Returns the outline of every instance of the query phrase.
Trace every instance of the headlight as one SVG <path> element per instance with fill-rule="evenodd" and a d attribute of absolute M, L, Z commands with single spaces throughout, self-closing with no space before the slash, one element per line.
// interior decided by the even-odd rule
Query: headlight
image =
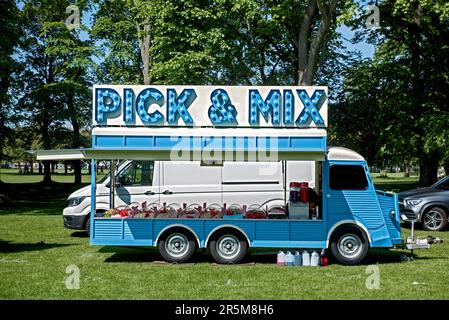
<path fill-rule="evenodd" d="M 406 205 L 411 206 L 415 206 L 422 202 L 422 200 L 405 200 Z"/>
<path fill-rule="evenodd" d="M 79 205 L 86 197 L 84 195 L 83 197 L 79 197 L 69 198 L 67 202 L 67 207 L 70 207 Z"/>

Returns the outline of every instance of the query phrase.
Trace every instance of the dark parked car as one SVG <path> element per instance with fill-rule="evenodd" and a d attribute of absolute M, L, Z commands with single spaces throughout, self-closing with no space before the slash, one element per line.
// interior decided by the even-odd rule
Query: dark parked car
<path fill-rule="evenodd" d="M 419 216 L 424 230 L 433 231 L 440 231 L 444 229 L 448 223 L 449 205 L 449 176 L 446 176 L 430 187 L 414 189 L 398 193 L 399 199 L 400 212 L 411 218 Z"/>

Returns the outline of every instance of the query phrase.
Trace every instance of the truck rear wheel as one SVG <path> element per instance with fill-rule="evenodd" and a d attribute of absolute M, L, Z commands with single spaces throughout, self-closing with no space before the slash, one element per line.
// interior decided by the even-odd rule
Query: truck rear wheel
<path fill-rule="evenodd" d="M 247 248 L 247 243 L 239 233 L 233 231 L 223 230 L 214 235 L 210 243 L 210 251 L 212 256 L 217 263 L 224 264 L 232 264 L 240 262 L 244 258 L 246 254 Z"/>
<path fill-rule="evenodd" d="M 180 231 L 176 231 L 166 235 L 159 243 L 159 249 L 160 253 L 164 259 L 168 262 L 180 263 L 188 261 L 194 253 L 196 245 L 194 239 L 189 235 L 184 232 Z"/>
<path fill-rule="evenodd" d="M 353 265 L 358 263 L 362 261 L 366 256 L 368 249 L 369 244 L 364 235 L 358 228 L 352 227 L 344 227 L 339 229 L 333 234 L 331 244 L 330 246 L 331 252 L 335 259 L 339 261 L 340 263 L 348 265 Z"/>

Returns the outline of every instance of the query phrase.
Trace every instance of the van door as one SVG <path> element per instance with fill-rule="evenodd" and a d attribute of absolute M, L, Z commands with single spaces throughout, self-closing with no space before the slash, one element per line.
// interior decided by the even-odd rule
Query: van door
<path fill-rule="evenodd" d="M 333 161 L 328 163 L 327 171 L 329 180 L 326 195 L 328 216 L 329 220 L 328 227 L 330 228 L 334 225 L 343 220 L 355 220 L 360 222 L 369 229 L 379 229 L 384 223 L 380 208 L 374 188 L 367 174 L 368 170 L 366 163 L 362 162 L 353 162 Z"/>
<path fill-rule="evenodd" d="M 160 203 L 170 204 L 174 203 L 180 206 L 184 203 L 188 206 L 192 204 L 202 205 L 205 203 L 208 205 L 216 203 L 221 205 L 222 201 L 221 192 L 221 167 L 213 166 L 201 166 L 200 161 L 164 161 L 162 164 L 162 178 L 160 192 Z"/>
<path fill-rule="evenodd" d="M 147 160 L 143 160 L 141 161 L 132 161 L 118 173 L 117 179 L 116 198 L 115 197 L 116 207 L 122 205 L 129 205 L 132 203 L 141 205 L 144 201 L 148 204 L 159 201 L 159 195 L 160 191 L 159 182 L 159 169 L 158 162 Z"/>

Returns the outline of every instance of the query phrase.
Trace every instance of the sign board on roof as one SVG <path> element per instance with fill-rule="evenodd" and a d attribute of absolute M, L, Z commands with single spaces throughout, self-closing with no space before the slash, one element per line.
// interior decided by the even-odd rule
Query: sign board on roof
<path fill-rule="evenodd" d="M 93 92 L 93 126 L 143 126 L 204 127 L 258 127 L 323 128 L 327 127 L 327 87 L 269 86 L 171 86 L 95 85 Z"/>

